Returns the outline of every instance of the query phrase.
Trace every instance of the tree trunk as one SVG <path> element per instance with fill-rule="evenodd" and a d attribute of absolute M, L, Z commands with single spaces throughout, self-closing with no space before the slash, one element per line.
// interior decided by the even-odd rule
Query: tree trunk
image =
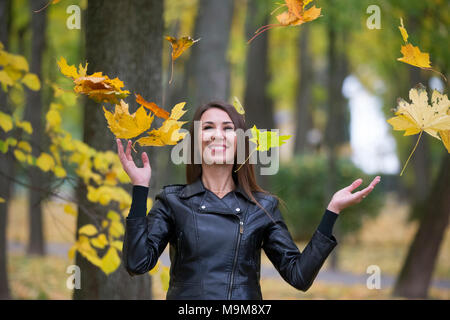
<path fill-rule="evenodd" d="M 6 236 L 7 230 L 7 220 L 9 204 L 12 197 L 10 192 L 13 185 L 9 179 L 2 175 L 0 175 L 0 197 L 4 198 L 6 202 L 0 203 L 0 300 L 11 299 L 8 280 L 7 267 L 7 240 Z M 8 50 L 9 29 L 10 31 L 11 1 L 7 0 L 5 1 L 0 1 L 0 41 L 4 46 L 4 50 Z M 8 153 L 0 155 L 0 170 L 4 173 L 13 174 L 14 168 L 14 158 L 10 150 Z M 11 114 L 7 104 L 7 94 L 0 88 L 0 111 L 6 113 Z M 0 130 L 0 139 L 4 140 L 7 135 L 3 130 Z"/>
<path fill-rule="evenodd" d="M 227 100 L 229 97 L 230 85 L 230 71 L 229 64 L 227 60 L 227 52 L 229 40 L 233 9 L 234 0 L 200 0 L 198 7 L 198 14 L 197 16 L 194 35 L 196 39 L 201 38 L 200 42 L 192 47 L 192 59 L 190 75 L 192 76 L 189 89 L 192 95 L 194 109 L 199 105 L 209 102 L 211 100 Z"/>
<path fill-rule="evenodd" d="M 266 90 L 270 80 L 269 67 L 269 54 L 268 31 L 260 35 L 253 41 L 248 46 L 246 62 L 246 84 L 244 100 L 244 107 L 246 111 L 245 120 L 248 128 L 254 125 L 259 129 L 268 130 L 275 129 L 273 103 Z M 264 1 L 258 0 L 250 0 L 247 11 L 246 30 L 246 39 L 250 39 L 254 33 L 260 26 L 268 24 L 268 15 L 263 13 L 267 11 L 269 6 Z M 267 175 L 256 174 L 257 181 L 260 186 L 265 189 L 270 189 L 270 182 Z M 254 165 L 256 173 L 260 173 L 261 167 L 267 166 L 258 164 Z M 268 150 L 268 158 L 273 150 Z"/>
<path fill-rule="evenodd" d="M 329 42 L 328 57 L 329 64 L 328 87 L 328 112 L 327 119 L 328 119 L 325 136 L 325 143 L 327 147 L 328 159 L 328 174 L 326 192 L 327 196 L 326 199 L 330 199 L 337 190 L 337 185 L 336 177 L 338 152 L 340 145 L 349 141 L 349 116 L 345 98 L 342 93 L 342 89 L 343 83 L 348 73 L 347 58 L 345 54 L 345 35 L 336 33 L 334 26 L 330 25 L 328 27 Z M 335 270 L 338 266 L 338 250 L 334 250 L 330 256 L 330 269 Z M 339 224 L 335 225 L 334 232 L 337 239 L 339 236 Z M 337 39 L 339 34 L 343 39 Z M 341 46 L 337 45 L 341 42 Z"/>
<path fill-rule="evenodd" d="M 130 106 L 130 113 L 135 112 L 136 108 L 134 93 L 138 93 L 149 100 L 161 105 L 162 89 L 161 69 L 162 57 L 163 29 L 163 1 L 157 0 L 137 0 L 132 2 L 115 0 L 97 0 L 88 2 L 86 29 L 86 59 L 88 63 L 89 72 L 102 71 L 110 77 L 118 77 L 124 82 L 126 89 L 130 90 L 131 94 L 127 100 Z M 76 264 L 81 268 L 81 289 L 74 290 L 74 299 L 148 299 L 152 298 L 151 289 L 151 277 L 147 274 L 132 279 L 122 265 L 117 270 L 108 276 L 77 253 L 76 258 Z M 100 151 L 111 150 L 115 153 L 117 149 L 114 135 L 108 129 L 102 108 L 95 102 L 86 98 L 84 122 L 84 141 L 92 147 Z M 86 207 L 91 208 L 98 214 L 105 216 L 108 208 L 97 205 L 93 206 L 86 200 L 86 186 L 81 183 L 77 192 L 80 203 Z M 155 154 L 158 150 L 154 148 L 145 150 L 149 155 L 152 167 L 151 192 L 155 194 L 154 185 L 160 182 L 157 176 L 161 174 L 156 166 Z M 84 213 L 80 211 L 77 222 L 77 228 L 92 222 Z M 138 155 L 133 156 L 140 167 L 140 149 Z M 153 126 L 157 127 L 161 122 L 155 119 Z M 131 193 L 131 184 L 127 188 Z"/>
<path fill-rule="evenodd" d="M 450 207 L 450 183 L 450 158 L 446 152 L 444 152 L 439 172 L 436 177 L 434 185 L 426 200 L 425 209 L 416 234 L 408 252 L 407 257 L 401 270 L 394 288 L 393 295 L 411 298 L 426 298 L 431 281 L 432 275 L 438 256 L 440 247 L 449 221 Z"/>
<path fill-rule="evenodd" d="M 309 48 L 311 44 L 309 40 L 310 28 L 308 24 L 302 25 L 299 44 L 299 73 L 300 75 L 296 107 L 297 113 L 295 141 L 295 153 L 300 153 L 309 150 L 309 146 L 307 136 L 308 132 L 313 128 L 313 122 L 311 110 L 311 100 L 313 79 L 312 78 L 314 74 L 313 72 L 312 57 Z"/>
<path fill-rule="evenodd" d="M 47 144 L 44 138 L 42 120 L 44 112 L 43 107 L 41 90 L 35 91 L 29 89 L 25 89 L 27 102 L 24 114 L 24 120 L 30 122 L 33 129 L 33 134 L 31 135 L 32 155 L 37 158 Z M 43 229 L 43 219 L 41 203 L 44 200 L 42 192 L 30 189 L 29 194 L 28 208 L 29 214 L 29 235 L 27 253 L 35 255 L 45 255 L 45 247 Z M 32 33 L 31 44 L 31 51 L 30 72 L 35 73 L 42 81 L 42 58 L 46 45 L 46 22 L 47 10 L 31 15 L 31 29 Z M 50 186 L 50 174 L 42 172 L 39 168 L 31 166 L 28 169 L 30 185 L 35 186 Z M 39 1 L 30 1 L 30 7 L 33 11 L 43 7 L 47 4 L 47 0 L 41 0 Z"/>

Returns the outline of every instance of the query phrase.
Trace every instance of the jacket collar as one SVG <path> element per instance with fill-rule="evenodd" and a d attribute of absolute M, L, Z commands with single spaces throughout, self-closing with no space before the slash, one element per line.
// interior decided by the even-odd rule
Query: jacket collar
<path fill-rule="evenodd" d="M 197 194 L 206 192 L 207 190 L 204 186 L 200 176 L 197 180 L 190 184 L 187 184 L 180 195 L 181 198 L 187 198 Z M 241 187 L 242 186 L 238 185 L 234 191 L 239 193 L 250 202 L 254 203 L 254 202 L 245 192 Z"/>

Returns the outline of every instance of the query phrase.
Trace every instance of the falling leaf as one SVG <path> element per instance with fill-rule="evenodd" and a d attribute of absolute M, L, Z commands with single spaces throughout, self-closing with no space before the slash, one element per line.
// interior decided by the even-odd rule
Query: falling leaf
<path fill-rule="evenodd" d="M 156 146 L 173 145 L 185 137 L 186 133 L 179 133 L 179 129 L 188 121 L 178 121 L 181 116 L 186 112 L 183 108 L 186 102 L 182 102 L 177 104 L 171 111 L 171 113 L 168 119 L 164 121 L 160 128 L 148 132 L 148 136 L 144 136 L 136 141 L 138 143 L 142 146 Z"/>
<path fill-rule="evenodd" d="M 282 7 L 287 7 L 288 10 L 276 16 L 279 23 L 277 24 L 269 24 L 261 27 L 255 31 L 255 35 L 246 43 L 249 43 L 259 35 L 264 32 L 275 27 L 297 26 L 314 20 L 321 16 L 321 8 L 317 8 L 315 5 L 306 10 L 305 7 L 313 0 L 285 0 L 285 4 L 283 4 L 275 9 L 271 14 L 272 14 L 277 10 Z"/>
<path fill-rule="evenodd" d="M 85 94 L 96 102 L 107 102 L 117 104 L 119 99 L 127 97 L 130 93 L 128 90 L 122 90 L 124 83 L 118 78 L 110 79 L 107 75 L 103 75 L 102 72 L 96 72 L 91 75 L 86 75 L 88 62 L 86 63 L 84 68 L 80 63 L 78 72 L 75 66 L 69 66 L 64 57 L 61 57 L 58 63 L 61 73 L 67 77 L 72 78 L 75 84 L 74 91 L 77 93 Z"/>
<path fill-rule="evenodd" d="M 238 169 L 235 170 L 235 172 L 239 170 L 242 166 L 250 157 L 255 151 L 267 151 L 274 147 L 278 147 L 284 144 L 292 135 L 285 135 L 279 136 L 278 132 L 266 130 L 267 131 L 261 131 L 254 125 L 251 129 L 252 138 L 248 139 L 256 144 L 256 148 L 252 151 L 244 162 L 244 163 L 240 165 Z"/>
<path fill-rule="evenodd" d="M 167 119 L 169 118 L 169 112 L 157 106 L 155 103 L 151 102 L 147 102 L 141 95 L 137 94 L 135 94 L 136 98 L 136 102 L 145 107 L 154 113 L 157 117 Z"/>
<path fill-rule="evenodd" d="M 131 114 L 129 112 L 128 105 L 122 100 L 120 100 L 120 104 L 115 106 L 115 110 L 114 114 L 110 112 L 103 107 L 104 112 L 106 120 L 107 120 L 109 129 L 113 132 L 116 137 L 122 139 L 130 139 L 135 137 L 149 129 L 153 121 L 154 117 L 147 114 L 144 107 L 139 107 L 135 113 Z"/>
<path fill-rule="evenodd" d="M 409 36 L 405 27 L 404 27 L 402 18 L 400 18 L 400 24 L 399 29 L 405 44 L 401 46 L 401 52 L 403 55 L 403 57 L 397 58 L 397 60 L 426 70 L 430 70 L 440 74 L 443 78 L 447 81 L 446 77 L 441 73 L 431 68 L 431 64 L 429 54 L 425 52 L 421 52 L 418 46 L 414 46 L 408 42 Z"/>
<path fill-rule="evenodd" d="M 169 81 L 169 85 L 172 81 L 173 71 L 173 64 L 176 59 L 181 56 L 182 53 L 190 47 L 196 42 L 200 40 L 200 39 L 195 40 L 188 36 L 183 37 L 179 39 L 177 39 L 174 37 L 170 36 L 166 36 L 165 39 L 169 41 L 171 43 L 172 49 L 171 58 L 172 62 L 171 67 L 171 77 Z"/>
<path fill-rule="evenodd" d="M 431 106 L 428 101 L 428 95 L 425 87 L 421 83 L 409 91 L 409 97 L 412 103 L 409 103 L 400 98 L 398 100 L 398 105 L 396 109 L 395 116 L 386 121 L 393 126 L 393 130 L 405 131 L 404 136 L 413 135 L 420 133 L 419 137 L 415 146 L 407 160 L 399 176 L 401 176 L 408 162 L 415 150 L 419 142 L 421 136 L 424 131 L 436 139 L 441 140 L 439 135 L 444 136 L 443 142 L 449 153 L 448 141 L 445 133 L 450 129 L 450 103 L 448 97 L 436 90 L 432 91 Z"/>
<path fill-rule="evenodd" d="M 235 95 L 233 105 L 236 110 L 239 114 L 244 115 L 245 113 L 245 111 L 242 105 L 237 97 Z"/>
<path fill-rule="evenodd" d="M 273 147 L 278 147 L 285 143 L 293 135 L 285 135 L 279 136 L 278 132 L 266 130 L 267 131 L 261 131 L 254 125 L 251 130 L 252 138 L 248 140 L 253 142 L 257 145 L 255 150 L 262 151 L 266 151 Z"/>

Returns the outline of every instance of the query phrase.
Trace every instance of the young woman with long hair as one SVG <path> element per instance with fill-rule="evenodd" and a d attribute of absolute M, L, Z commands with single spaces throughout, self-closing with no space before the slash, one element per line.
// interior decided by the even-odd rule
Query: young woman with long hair
<path fill-rule="evenodd" d="M 280 198 L 258 186 L 255 178 L 254 167 L 248 160 L 244 163 L 238 163 L 238 129 L 247 130 L 244 117 L 230 104 L 218 100 L 199 106 L 194 115 L 188 135 L 190 142 L 190 162 L 186 166 L 186 184 L 175 184 L 164 186 L 156 196 L 148 215 L 146 205 L 151 176 L 151 168 L 147 154 L 142 152 L 143 168 L 138 168 L 131 157 L 131 141 L 127 142 L 125 153 L 121 141 L 117 138 L 118 152 L 122 164 L 133 184 L 132 204 L 126 222 L 123 250 L 123 261 L 130 276 L 144 274 L 153 268 L 169 243 L 171 264 L 169 288 L 166 299 L 262 299 L 260 284 L 260 257 L 263 250 L 285 281 L 299 290 L 306 291 L 312 284 L 324 262 L 337 243 L 336 239 L 332 234 L 333 225 L 340 212 L 348 206 L 358 203 L 369 194 L 380 180 L 379 175 L 365 189 L 352 193 L 361 183 L 361 178 L 335 193 L 326 208 L 319 226 L 302 252 L 297 247 L 290 234 L 279 209 Z M 244 158 L 249 156 L 249 138 L 244 136 Z M 196 163 L 196 157 L 200 155 L 201 162 Z"/>

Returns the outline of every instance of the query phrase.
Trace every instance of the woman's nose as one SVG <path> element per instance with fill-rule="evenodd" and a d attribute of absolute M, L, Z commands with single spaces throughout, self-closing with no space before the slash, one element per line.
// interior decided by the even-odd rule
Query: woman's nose
<path fill-rule="evenodd" d="M 214 131 L 213 138 L 216 139 L 224 139 L 224 131 L 222 129 L 218 128 L 215 130 Z"/>

